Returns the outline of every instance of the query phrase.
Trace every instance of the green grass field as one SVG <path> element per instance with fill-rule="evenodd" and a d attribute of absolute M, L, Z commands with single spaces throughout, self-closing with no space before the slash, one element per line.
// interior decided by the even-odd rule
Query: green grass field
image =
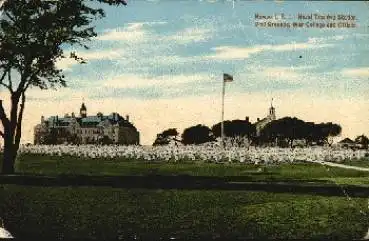
<path fill-rule="evenodd" d="M 192 239 L 219 238 L 236 239 L 276 239 L 361 239 L 367 231 L 369 222 L 368 198 L 353 198 L 349 200 L 344 196 L 322 196 L 310 194 L 297 194 L 292 190 L 282 193 L 260 191 L 200 190 L 115 188 L 111 187 L 81 186 L 76 185 L 55 187 L 0 184 L 0 215 L 4 220 L 6 228 L 17 238 L 32 240 L 41 237 L 53 239 L 57 238 L 70 239 L 79 238 L 102 239 L 126 239 L 135 237 L 149 239 L 169 238 Z M 369 174 L 365 172 L 326 167 L 309 164 L 285 164 L 277 166 L 265 166 L 258 171 L 259 166 L 236 164 L 197 164 L 143 163 L 121 160 L 94 160 L 29 155 L 19 157 L 16 166 L 18 175 L 45 175 L 49 176 L 68 175 L 99 175 L 103 176 L 150 175 L 181 175 L 243 178 L 253 182 L 266 181 L 274 182 L 303 180 L 318 183 L 323 180 L 347 184 L 364 185 L 368 184 Z"/>
<path fill-rule="evenodd" d="M 226 164 L 196 163 L 184 163 L 150 162 L 138 162 L 119 159 L 88 159 L 73 157 L 41 156 L 42 155 L 25 155 L 19 157 L 16 166 L 17 172 L 21 174 L 26 174 L 49 175 L 53 176 L 62 174 L 79 175 L 104 175 L 113 176 L 136 175 L 182 175 L 199 176 L 222 177 L 238 177 L 238 179 L 242 179 L 254 181 L 273 181 L 296 180 L 304 180 L 315 181 L 326 180 L 334 183 L 364 185 L 369 185 L 369 172 L 365 172 L 347 169 L 312 164 L 308 163 L 271 165 L 267 166 L 263 165 L 255 165 L 238 163 Z M 368 165 L 369 160 L 363 160 L 359 161 L 346 161 L 347 165 L 363 166 Z"/>

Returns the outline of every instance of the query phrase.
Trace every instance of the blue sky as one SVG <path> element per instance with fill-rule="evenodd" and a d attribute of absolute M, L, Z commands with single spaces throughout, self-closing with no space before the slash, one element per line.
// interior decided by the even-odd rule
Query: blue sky
<path fill-rule="evenodd" d="M 312 121 L 336 121 L 344 127 L 343 136 L 352 136 L 364 133 L 368 135 L 369 103 L 369 4 L 364 2 L 305 2 L 289 1 L 283 2 L 237 1 L 160 0 L 156 1 L 130 0 L 127 7 L 106 7 L 106 18 L 95 22 L 98 36 L 89 43 L 89 51 L 65 45 L 65 52 L 75 51 L 87 60 L 88 64 L 80 65 L 69 59 L 62 60 L 57 65 L 65 70 L 69 87 L 56 92 L 31 90 L 29 96 L 30 106 L 26 113 L 29 125 L 24 139 L 32 141 L 32 126 L 39 122 L 40 115 L 64 114 L 64 112 L 78 111 L 81 101 L 85 101 L 90 115 L 100 111 L 107 112 L 118 111 L 123 115 L 128 114 L 141 132 L 142 143 L 151 144 L 157 133 L 167 128 L 176 127 L 180 130 L 192 124 L 201 123 L 211 125 L 219 121 L 220 113 L 220 97 L 223 71 L 234 75 L 234 82 L 227 85 L 226 119 L 250 117 L 253 121 L 266 115 L 270 100 L 274 98 L 278 117 L 289 115 Z M 254 16 L 257 13 L 265 15 L 282 13 L 295 16 L 299 13 L 340 14 L 356 15 L 358 27 L 329 29 L 307 28 L 256 28 Z"/>
<path fill-rule="evenodd" d="M 88 65 L 70 65 L 66 76 L 77 81 L 70 81 L 70 88 L 84 88 L 105 83 L 107 78 L 112 78 L 123 75 L 133 75 L 148 78 L 166 78 L 169 86 L 160 89 L 153 79 L 152 84 L 135 88 L 117 88 L 88 93 L 90 98 L 113 97 L 130 97 L 144 99 L 169 98 L 213 93 L 215 89 L 208 86 L 217 85 L 223 72 L 232 73 L 236 80 L 230 87 L 230 92 L 251 92 L 304 89 L 324 92 L 338 90 L 346 96 L 364 95 L 369 86 L 367 76 L 352 76 L 349 81 L 344 75 L 344 69 L 367 68 L 369 63 L 368 57 L 369 51 L 368 44 L 369 4 L 362 2 L 296 2 L 290 1 L 282 3 L 241 1 L 236 1 L 234 9 L 231 1 L 165 1 L 131 1 L 126 8 L 106 7 L 107 18 L 95 23 L 100 36 L 90 43 L 91 49 L 81 53 L 86 53 L 86 58 L 91 57 Z M 270 14 L 279 13 L 301 13 L 353 13 L 358 19 L 359 28 L 351 29 L 310 29 L 258 28 L 254 27 L 254 13 Z M 193 80 L 173 84 L 179 75 L 194 76 Z M 266 76 L 260 76 L 264 70 L 270 70 Z M 353 85 L 350 89 L 345 89 L 347 84 Z M 285 75 L 279 70 L 285 70 Z M 176 91 L 180 87 L 182 91 Z"/>

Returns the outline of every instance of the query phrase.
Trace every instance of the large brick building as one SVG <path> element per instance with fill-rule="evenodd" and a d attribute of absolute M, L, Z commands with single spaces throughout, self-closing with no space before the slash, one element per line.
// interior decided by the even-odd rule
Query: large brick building
<path fill-rule="evenodd" d="M 96 144 L 100 143 L 105 144 L 123 144 L 127 145 L 132 144 L 139 144 L 139 133 L 135 126 L 129 121 L 129 117 L 128 115 L 124 118 L 117 113 L 113 113 L 109 115 L 103 115 L 101 112 L 94 116 L 87 116 L 87 108 L 83 102 L 80 110 L 80 114 L 77 118 L 73 112 L 71 115 L 67 114 L 63 117 L 56 116 L 52 116 L 46 119 L 42 115 L 41 119 L 41 123 L 36 125 L 34 129 L 34 144 L 62 144 L 66 143 L 71 144 Z"/>

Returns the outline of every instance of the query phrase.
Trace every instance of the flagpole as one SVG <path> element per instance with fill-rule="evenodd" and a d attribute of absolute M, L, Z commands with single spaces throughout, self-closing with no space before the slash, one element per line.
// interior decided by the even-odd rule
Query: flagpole
<path fill-rule="evenodd" d="M 222 94 L 222 106 L 221 123 L 221 144 L 224 149 L 224 105 L 225 89 L 225 82 L 226 82 L 223 78 Z"/>

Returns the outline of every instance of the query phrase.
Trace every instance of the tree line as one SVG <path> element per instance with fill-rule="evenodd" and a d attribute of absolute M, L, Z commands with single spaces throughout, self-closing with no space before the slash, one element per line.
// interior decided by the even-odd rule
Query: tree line
<path fill-rule="evenodd" d="M 297 140 L 303 141 L 304 145 L 332 145 L 333 141 L 333 137 L 340 135 L 342 131 L 341 125 L 332 122 L 322 123 L 306 122 L 295 117 L 285 117 L 280 119 L 274 120 L 268 123 L 258 132 L 256 124 L 249 123 L 249 120 L 230 120 L 224 121 L 224 136 L 228 139 L 247 140 L 251 145 L 260 146 L 268 146 L 293 147 Z M 194 145 L 210 142 L 214 142 L 217 138 L 221 137 L 221 121 L 210 127 L 200 124 L 185 128 L 181 136 L 175 128 L 168 129 L 158 134 L 153 145 L 165 145 L 172 142 L 177 143 L 181 143 L 185 145 L 196 144 Z M 362 135 L 361 142 L 366 143 L 367 137 Z M 233 142 L 236 144 L 243 144 L 241 143 Z"/>

